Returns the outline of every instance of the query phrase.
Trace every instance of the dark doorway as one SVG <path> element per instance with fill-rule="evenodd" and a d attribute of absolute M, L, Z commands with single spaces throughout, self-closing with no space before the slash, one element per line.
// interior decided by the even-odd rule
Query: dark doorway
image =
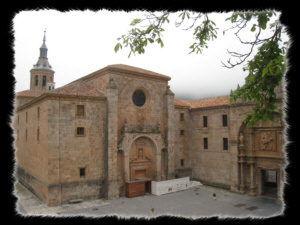
<path fill-rule="evenodd" d="M 275 170 L 263 170 L 262 173 L 262 185 L 263 183 L 262 191 L 262 195 L 265 196 L 275 198 L 277 198 L 277 184 L 278 180 L 277 175 L 277 171 Z"/>

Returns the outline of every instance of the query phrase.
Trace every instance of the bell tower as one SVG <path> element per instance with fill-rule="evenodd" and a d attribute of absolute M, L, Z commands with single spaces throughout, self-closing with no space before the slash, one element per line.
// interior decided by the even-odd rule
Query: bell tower
<path fill-rule="evenodd" d="M 48 60 L 47 55 L 48 50 L 46 44 L 46 31 L 44 31 L 43 45 L 40 48 L 40 55 L 38 60 L 36 64 L 34 64 L 32 69 L 30 71 L 31 76 L 30 83 L 30 89 L 33 90 L 39 90 L 48 91 L 54 89 L 55 85 L 54 79 L 54 75 L 55 71 L 52 68 Z"/>

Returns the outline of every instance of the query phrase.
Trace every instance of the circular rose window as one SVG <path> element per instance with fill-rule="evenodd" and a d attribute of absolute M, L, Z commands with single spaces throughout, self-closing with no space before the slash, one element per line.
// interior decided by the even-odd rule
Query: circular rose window
<path fill-rule="evenodd" d="M 136 106 L 141 107 L 145 104 L 146 100 L 146 96 L 144 92 L 140 90 L 136 90 L 133 94 L 132 99 L 133 101 Z"/>

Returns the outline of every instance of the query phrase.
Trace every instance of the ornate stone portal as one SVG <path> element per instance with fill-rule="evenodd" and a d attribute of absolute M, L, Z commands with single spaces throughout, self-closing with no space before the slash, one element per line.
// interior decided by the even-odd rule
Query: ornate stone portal
<path fill-rule="evenodd" d="M 134 142 L 131 147 L 130 152 L 129 158 L 130 176 L 130 180 L 133 181 L 137 179 L 138 178 L 145 177 L 149 178 L 154 179 L 154 147 L 155 147 L 152 141 L 148 138 L 144 137 L 141 137 L 134 141 Z"/>
<path fill-rule="evenodd" d="M 277 189 L 277 198 L 281 199 L 282 197 L 281 190 L 283 185 L 284 173 L 282 168 L 283 164 L 283 155 L 280 150 L 283 144 L 282 129 L 282 124 L 280 119 L 275 113 L 273 121 L 262 121 L 255 123 L 251 128 L 243 124 L 240 129 L 238 137 L 239 137 L 239 153 L 238 157 L 239 161 L 239 191 L 243 193 L 247 193 L 252 196 L 257 195 L 264 195 L 269 188 L 266 184 L 266 180 L 263 175 L 269 171 L 276 171 L 276 179 L 274 188 Z"/>

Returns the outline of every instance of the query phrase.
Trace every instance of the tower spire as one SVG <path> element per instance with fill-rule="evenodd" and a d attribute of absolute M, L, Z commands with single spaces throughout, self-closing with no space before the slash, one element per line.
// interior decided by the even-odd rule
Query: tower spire
<path fill-rule="evenodd" d="M 34 70 L 36 68 L 42 69 L 45 69 L 52 70 L 52 68 L 48 60 L 47 55 L 48 49 L 46 45 L 46 28 L 44 31 L 43 42 L 41 47 L 40 48 L 40 53 L 38 61 L 34 66 Z"/>
<path fill-rule="evenodd" d="M 54 89 L 55 84 L 54 79 L 54 73 L 55 73 L 50 64 L 47 57 L 47 53 L 48 49 L 46 45 L 46 28 L 44 31 L 42 47 L 41 45 L 40 50 L 40 54 L 37 63 L 33 65 L 33 67 L 30 72 L 31 76 L 30 89 L 35 90 L 40 90 L 49 91 L 53 89 Z"/>

